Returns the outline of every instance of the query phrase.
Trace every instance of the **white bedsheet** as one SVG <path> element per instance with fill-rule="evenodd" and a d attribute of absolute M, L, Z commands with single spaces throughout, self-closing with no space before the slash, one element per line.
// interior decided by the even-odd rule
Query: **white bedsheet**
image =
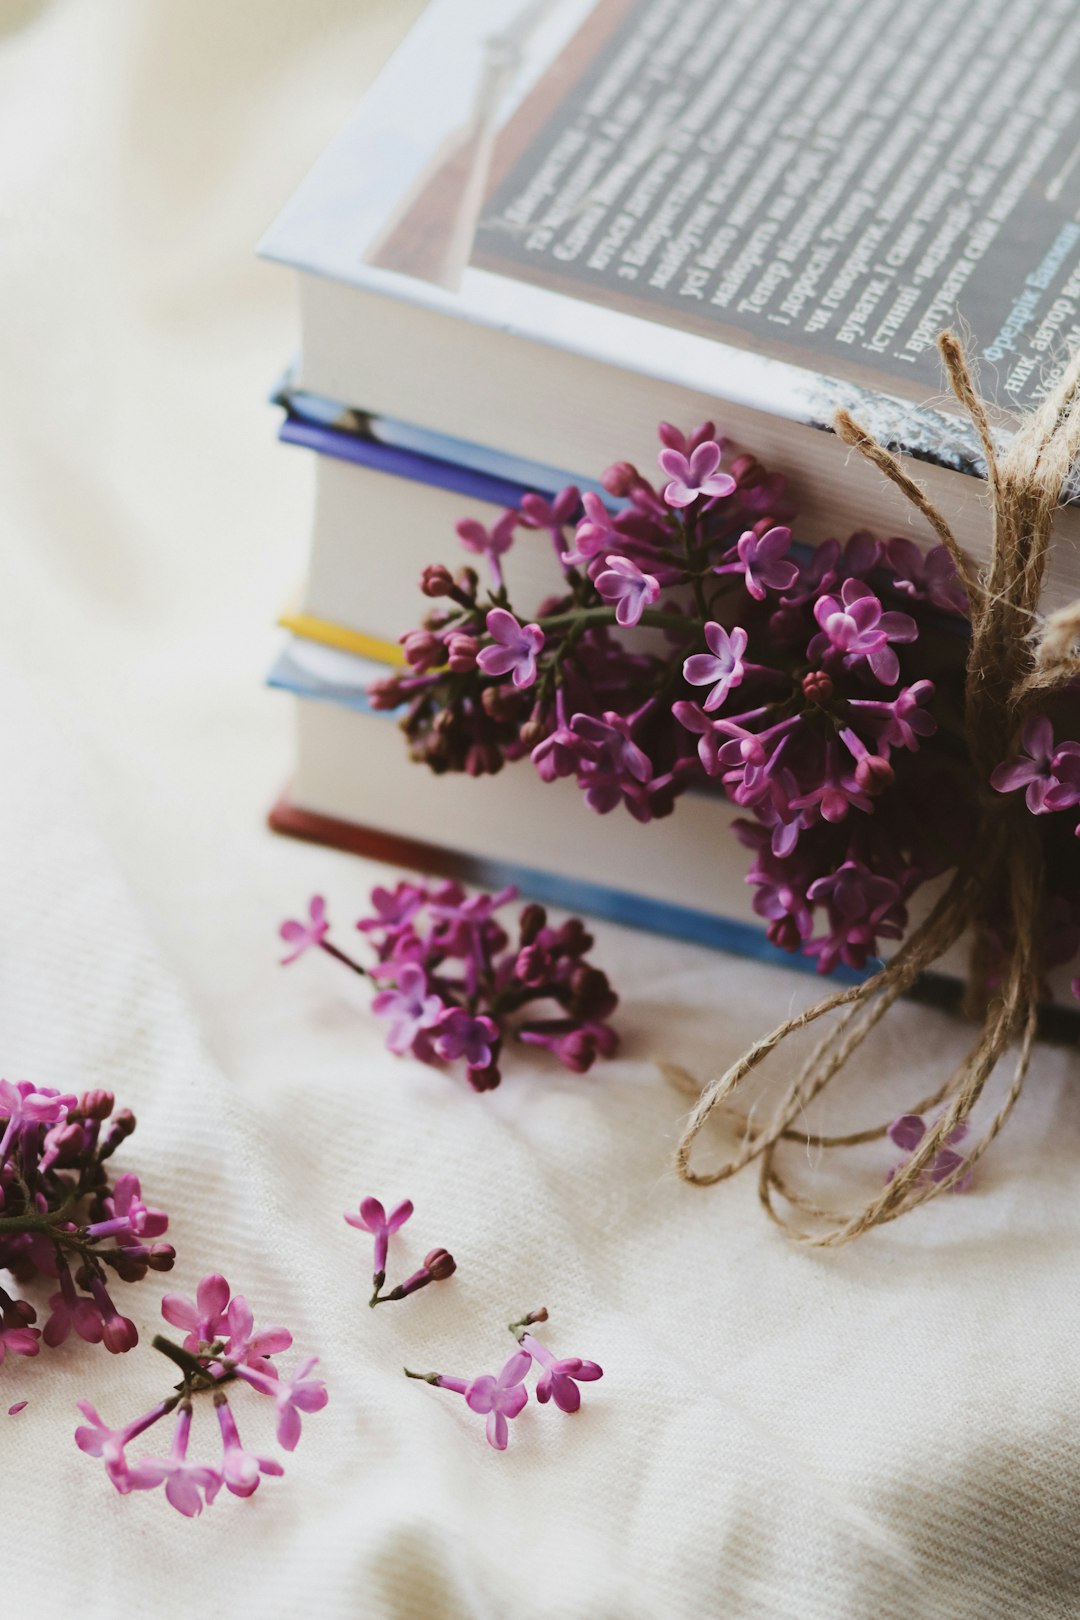
<path fill-rule="evenodd" d="M 624 994 L 624 1055 L 583 1079 L 520 1055 L 498 1093 L 475 1098 L 441 1075 L 386 1055 L 364 991 L 320 958 L 280 970 L 276 923 L 320 889 L 346 925 L 362 909 L 375 867 L 271 838 L 261 819 L 288 766 L 290 705 L 259 684 L 276 642 L 270 621 L 303 564 L 310 470 L 304 453 L 278 448 L 262 394 L 296 338 L 290 279 L 252 260 L 251 245 L 418 7 L 414 0 L 57 0 L 0 0 L 0 1072 L 60 1087 L 111 1086 L 141 1120 L 121 1159 L 172 1214 L 177 1270 L 121 1293 L 145 1343 L 122 1359 L 78 1343 L 0 1368 L 0 1612 L 91 1615 L 506 1620 L 1061 1620 L 1080 1615 L 1080 1108 L 1075 1054 L 1043 1049 L 1014 1123 L 980 1168 L 979 1186 L 836 1254 L 798 1253 L 762 1220 L 750 1181 L 703 1193 L 680 1185 L 669 1168 L 683 1103 L 657 1076 L 659 1050 L 707 1073 L 807 990 L 805 980 L 602 926 L 596 951 Z M 159 1397 L 170 1370 L 148 1347 L 162 1290 L 186 1291 L 215 1268 L 323 1362 L 331 1405 L 311 1418 L 284 1478 L 186 1523 L 156 1493 L 120 1499 L 71 1441 L 79 1395 L 119 1422 Z M 468 1374 L 496 1368 L 510 1348 L 506 1319 L 542 1302 L 550 1307 L 549 1343 L 604 1364 L 577 1417 L 529 1405 L 500 1456 L 458 1398 L 403 1379 L 402 1363 Z M 388 1311 L 365 1307 L 369 1244 L 340 1220 L 364 1192 L 416 1201 L 394 1265 L 445 1243 L 460 1262 L 456 1278 Z M 882 1095 L 910 1103 L 958 1030 L 909 1006 L 893 1014 L 876 1072 Z"/>

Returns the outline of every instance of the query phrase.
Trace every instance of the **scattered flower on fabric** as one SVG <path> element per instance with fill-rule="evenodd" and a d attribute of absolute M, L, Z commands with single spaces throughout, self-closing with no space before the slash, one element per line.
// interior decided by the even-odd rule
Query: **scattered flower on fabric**
<path fill-rule="evenodd" d="M 271 1358 L 292 1346 L 292 1335 L 283 1327 L 254 1331 L 251 1313 L 243 1296 L 230 1297 L 229 1284 L 217 1273 L 202 1278 L 193 1301 L 177 1295 L 168 1296 L 161 1307 L 166 1320 L 189 1330 L 182 1345 L 158 1335 L 152 1345 L 170 1360 L 181 1376 L 172 1393 L 144 1414 L 117 1428 L 110 1427 L 87 1400 L 76 1403 L 87 1422 L 75 1429 L 75 1444 L 86 1454 L 103 1462 L 108 1480 L 121 1495 L 163 1487 L 166 1501 L 184 1517 L 196 1517 L 216 1500 L 222 1488 L 244 1498 L 254 1494 L 263 1476 L 280 1476 L 285 1471 L 279 1459 L 253 1454 L 242 1442 L 230 1397 L 244 1387 L 274 1402 L 278 1442 L 286 1452 L 294 1451 L 301 1434 L 301 1414 L 316 1413 L 328 1403 L 325 1383 L 313 1375 L 318 1358 L 304 1357 L 291 1374 L 284 1374 Z M 200 1460 L 189 1457 L 195 1406 L 209 1400 L 215 1410 L 219 1450 L 216 1459 Z M 171 1444 L 164 1455 L 132 1457 L 128 1450 L 138 1438 L 175 1413 Z"/>
<path fill-rule="evenodd" d="M 552 926 L 543 907 L 528 904 L 519 914 L 515 942 L 499 919 L 500 910 L 516 898 L 516 889 L 469 895 L 457 883 L 398 883 L 393 890 L 378 887 L 371 896 L 375 912 L 355 924 L 376 955 L 367 969 L 323 935 L 320 949 L 378 985 L 372 1009 L 388 1021 L 387 1048 L 399 1055 L 409 1054 L 425 1063 L 459 1066 L 472 1089 L 486 1091 L 500 1084 L 503 1053 L 508 1039 L 546 1048 L 566 1067 L 580 1074 L 617 1049 L 618 1037 L 608 1021 L 618 1002 L 606 976 L 587 958 L 594 942 L 579 918 Z M 611 780 L 638 779 L 649 767 L 619 714 L 575 716 L 565 730 L 567 746 L 587 752 L 595 769 L 594 788 L 600 793 Z"/>
<path fill-rule="evenodd" d="M 566 1413 L 576 1412 L 581 1404 L 580 1384 L 599 1380 L 604 1374 L 598 1363 L 577 1357 L 558 1358 L 529 1331 L 533 1326 L 548 1320 L 548 1311 L 541 1307 L 509 1325 L 510 1331 L 518 1341 L 518 1348 L 505 1362 L 498 1373 L 468 1379 L 437 1373 L 421 1374 L 405 1369 L 406 1376 L 463 1395 L 470 1410 L 486 1417 L 486 1434 L 489 1444 L 496 1450 L 506 1450 L 509 1436 L 509 1422 L 518 1416 L 527 1404 L 528 1394 L 525 1380 L 532 1366 L 539 1369 L 535 1390 L 538 1403 L 545 1406 L 549 1401 Z"/>
<path fill-rule="evenodd" d="M 0 1367 L 10 1357 L 31 1357 L 64 1344 L 73 1334 L 87 1344 L 102 1344 L 111 1354 L 124 1354 L 139 1342 L 135 1323 L 118 1308 L 110 1288 L 143 1280 L 149 1271 L 169 1271 L 176 1253 L 162 1238 L 169 1226 L 169 1215 L 145 1202 L 139 1177 L 130 1171 L 114 1175 L 113 1156 L 135 1129 L 135 1117 L 127 1110 L 116 1111 L 113 1094 L 97 1088 L 76 1096 L 24 1081 L 0 1081 L 0 1267 L 21 1287 L 42 1278 L 54 1284 L 41 1327 L 36 1306 L 0 1285 Z"/>
<path fill-rule="evenodd" d="M 500 1452 L 506 1449 L 509 1436 L 509 1423 L 521 1413 L 528 1401 L 528 1392 L 524 1382 L 532 1361 L 529 1351 L 518 1349 L 510 1356 L 496 1375 L 483 1375 L 469 1380 L 441 1374 L 416 1374 L 406 1369 L 406 1375 L 463 1395 L 470 1410 L 486 1417 L 485 1431 L 489 1445 Z"/>

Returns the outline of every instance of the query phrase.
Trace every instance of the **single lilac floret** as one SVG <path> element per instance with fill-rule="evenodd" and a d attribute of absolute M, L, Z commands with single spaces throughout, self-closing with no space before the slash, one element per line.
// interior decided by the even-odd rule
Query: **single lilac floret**
<path fill-rule="evenodd" d="M 608 555 L 606 559 L 606 568 L 597 575 L 594 582 L 601 597 L 606 601 L 616 604 L 616 621 L 620 626 L 629 627 L 637 624 L 646 608 L 655 604 L 660 595 L 660 584 L 655 576 L 644 572 L 632 559 L 617 555 Z"/>
<path fill-rule="evenodd" d="M 544 632 L 535 624 L 522 626 L 512 614 L 501 608 L 495 608 L 488 612 L 486 619 L 487 629 L 495 644 L 482 649 L 477 657 L 477 665 L 486 675 L 499 676 L 512 673 L 513 684 L 520 689 L 532 685 L 536 678 L 536 659 L 545 642 Z"/>
<path fill-rule="evenodd" d="M 421 1031 L 432 1028 L 437 1022 L 444 1010 L 444 1002 L 438 994 L 428 992 L 427 974 L 419 964 L 407 961 L 398 969 L 396 987 L 384 989 L 373 998 L 372 1009 L 377 1015 L 392 1020 L 385 1044 L 390 1051 L 400 1055 L 408 1051 Z"/>
<path fill-rule="evenodd" d="M 669 480 L 663 491 L 663 497 L 668 506 L 681 510 L 703 496 L 712 498 L 728 496 L 733 493 L 737 482 L 728 474 L 719 472 L 722 455 L 721 446 L 714 440 L 699 443 L 688 457 L 677 449 L 668 447 L 662 450 L 658 457 L 659 465 Z"/>
<path fill-rule="evenodd" d="M 1021 737 L 1021 753 L 997 766 L 991 774 L 991 784 L 1001 794 L 1024 788 L 1027 808 L 1035 816 L 1080 805 L 1080 743 L 1069 741 L 1055 746 L 1052 724 L 1045 716 L 1037 716 L 1026 724 Z"/>
<path fill-rule="evenodd" d="M 296 960 L 310 948 L 319 946 L 329 930 L 330 925 L 326 917 L 325 899 L 317 894 L 311 898 L 309 905 L 309 918 L 308 922 L 292 919 L 283 920 L 279 930 L 280 937 L 295 948 L 281 961 L 282 965 L 288 965 Z"/>
<path fill-rule="evenodd" d="M 686 659 L 683 666 L 683 676 L 691 685 L 702 686 L 709 685 L 712 689 L 705 698 L 703 706 L 706 711 L 714 710 L 722 705 L 731 690 L 742 682 L 745 672 L 742 656 L 748 646 L 747 632 L 737 625 L 729 632 L 716 622 L 710 621 L 705 624 L 704 633 L 709 652 L 694 654 Z"/>

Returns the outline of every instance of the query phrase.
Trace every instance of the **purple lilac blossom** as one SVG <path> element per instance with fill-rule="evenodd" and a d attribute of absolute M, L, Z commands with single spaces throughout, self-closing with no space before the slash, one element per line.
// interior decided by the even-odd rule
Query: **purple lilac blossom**
<path fill-rule="evenodd" d="M 643 572 L 635 562 L 624 556 L 610 555 L 606 557 L 606 568 L 596 575 L 595 584 L 599 594 L 605 601 L 615 604 L 616 623 L 624 627 L 637 625 L 645 609 L 655 604 L 660 595 L 660 584 L 655 576 Z"/>
<path fill-rule="evenodd" d="M 536 624 L 522 625 L 504 609 L 494 608 L 486 616 L 486 628 L 494 644 L 483 648 L 477 656 L 477 665 L 485 674 L 502 676 L 511 673 L 515 687 L 522 688 L 530 685 L 536 680 L 536 660 L 545 640 L 543 631 Z"/>
<path fill-rule="evenodd" d="M 747 632 L 737 625 L 729 632 L 716 622 L 707 622 L 704 627 L 704 637 L 710 652 L 694 654 L 686 660 L 683 666 L 683 676 L 691 685 L 712 687 L 703 704 L 705 711 L 711 711 L 721 706 L 731 691 L 742 682 L 745 671 L 742 658 L 748 643 Z"/>
<path fill-rule="evenodd" d="M 691 505 L 701 496 L 715 498 L 731 495 L 737 487 L 735 481 L 730 475 L 719 471 L 722 455 L 721 446 L 715 441 L 706 441 L 697 445 L 688 456 L 677 449 L 667 448 L 661 451 L 658 458 L 660 467 L 669 479 L 662 496 L 669 507 L 683 509 Z"/>

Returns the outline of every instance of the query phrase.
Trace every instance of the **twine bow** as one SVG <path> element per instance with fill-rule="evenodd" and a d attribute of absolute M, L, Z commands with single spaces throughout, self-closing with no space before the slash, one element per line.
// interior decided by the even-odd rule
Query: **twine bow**
<path fill-rule="evenodd" d="M 863 983 L 831 994 L 758 1040 L 721 1076 L 705 1086 L 687 1120 L 675 1160 L 681 1178 L 698 1185 L 714 1184 L 759 1161 L 759 1195 L 767 1213 L 797 1241 L 824 1247 L 841 1244 L 949 1189 L 986 1150 L 1010 1115 L 1027 1074 L 1037 1027 L 1040 980 L 1039 926 L 1044 880 L 1042 851 L 1031 817 L 1015 795 L 994 794 L 988 786 L 991 769 L 1012 754 L 1025 722 L 1044 697 L 1080 676 L 1080 600 L 1045 621 L 1038 612 L 1054 518 L 1069 471 L 1080 453 L 1080 352 L 1073 358 L 1056 390 L 1024 420 L 1007 450 L 999 454 L 962 350 L 954 333 L 944 332 L 938 343 L 951 386 L 975 425 L 986 457 L 993 523 L 989 569 L 980 577 L 942 515 L 894 458 L 844 411 L 836 416 L 837 434 L 881 470 L 925 518 L 949 550 L 970 603 L 971 635 L 966 674 L 964 725 L 970 757 L 985 788 L 968 860 L 958 869 L 925 920 L 913 929 L 887 965 Z M 794 1127 L 804 1110 L 837 1078 L 898 997 L 970 928 L 976 933 L 966 1007 L 982 1023 L 966 1057 L 935 1092 L 907 1111 L 921 1113 L 944 1104 L 912 1155 L 865 1207 L 845 1214 L 823 1208 L 794 1188 L 777 1167 L 777 1152 L 785 1140 L 824 1150 L 883 1137 L 888 1125 L 840 1136 L 815 1135 Z M 739 1152 L 713 1170 L 697 1170 L 691 1164 L 696 1140 L 709 1117 L 766 1058 L 799 1032 L 832 1012 L 839 1013 L 763 1126 L 748 1125 Z M 949 1177 L 935 1182 L 927 1172 L 954 1131 L 967 1119 L 1000 1059 L 1018 1040 L 1019 1046 L 1007 1095 L 982 1135 Z M 1005 920 L 1005 960 L 992 993 L 988 991 L 980 925 L 991 913 Z M 813 1230 L 803 1230 L 796 1217 L 810 1219 Z"/>

